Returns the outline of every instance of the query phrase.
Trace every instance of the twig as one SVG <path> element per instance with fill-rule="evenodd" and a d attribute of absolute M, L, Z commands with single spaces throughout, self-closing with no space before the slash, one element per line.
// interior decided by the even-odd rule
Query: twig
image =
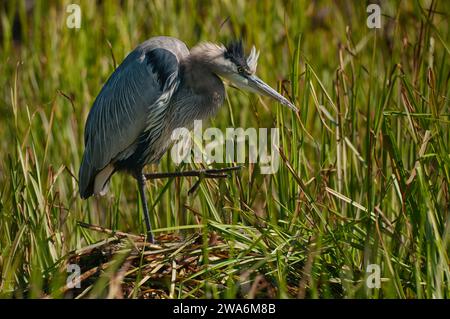
<path fill-rule="evenodd" d="M 98 266 L 94 267 L 87 271 L 82 274 L 76 278 L 75 279 L 70 286 L 67 282 L 61 289 L 60 292 L 63 294 L 72 289 L 76 288 L 76 286 L 80 284 L 87 279 L 96 273 L 107 268 L 111 263 L 111 261 L 109 261 L 109 262 L 101 264 Z"/>
<path fill-rule="evenodd" d="M 116 243 L 120 241 L 120 239 L 116 237 L 111 237 L 88 246 L 81 248 L 70 253 L 69 257 L 72 258 L 78 257 L 89 254 L 96 249 L 100 249 L 102 247 L 107 245 Z"/>
<path fill-rule="evenodd" d="M 115 236 L 119 238 L 123 238 L 126 237 L 131 238 L 137 240 L 144 240 L 146 236 L 140 235 L 136 235 L 123 232 L 119 231 L 115 231 L 99 226 L 89 224 L 79 221 L 78 220 L 78 225 L 84 228 L 104 233 Z"/>

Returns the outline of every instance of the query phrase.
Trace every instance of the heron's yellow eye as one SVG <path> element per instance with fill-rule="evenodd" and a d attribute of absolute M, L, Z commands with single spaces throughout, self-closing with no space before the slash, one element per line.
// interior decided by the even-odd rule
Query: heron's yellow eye
<path fill-rule="evenodd" d="M 242 66 L 238 66 L 237 70 L 239 74 L 240 73 L 244 73 L 244 68 Z"/>

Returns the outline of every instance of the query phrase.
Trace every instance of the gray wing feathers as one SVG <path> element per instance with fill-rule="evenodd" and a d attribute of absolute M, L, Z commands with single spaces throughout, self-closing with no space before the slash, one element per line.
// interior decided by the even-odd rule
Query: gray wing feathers
<path fill-rule="evenodd" d="M 117 157 L 126 157 L 133 153 L 133 146 L 140 135 L 146 130 L 150 131 L 150 138 L 154 137 L 161 130 L 162 120 L 171 97 L 178 84 L 178 61 L 189 53 L 184 43 L 174 38 L 158 37 L 146 41 L 131 52 L 111 76 L 105 84 L 95 101 L 87 119 L 85 130 L 85 149 L 79 174 L 79 183 L 80 193 L 83 198 L 89 197 L 92 193 L 91 184 L 97 173 Z M 165 63 L 170 62 L 170 65 L 154 65 L 158 62 L 157 58 L 164 55 L 173 56 L 168 60 L 164 58 Z M 162 48 L 164 52 L 157 51 Z"/>

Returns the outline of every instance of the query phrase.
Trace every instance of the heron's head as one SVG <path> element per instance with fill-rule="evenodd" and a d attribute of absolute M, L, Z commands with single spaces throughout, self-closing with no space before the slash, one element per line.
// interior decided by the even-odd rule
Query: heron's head
<path fill-rule="evenodd" d="M 229 43 L 227 46 L 221 46 L 210 43 L 204 43 L 194 47 L 191 53 L 202 57 L 210 66 L 215 73 L 237 87 L 254 93 L 270 97 L 276 100 L 282 104 L 296 111 L 298 110 L 293 103 L 292 103 L 263 81 L 256 75 L 257 62 L 259 54 L 253 46 L 248 57 L 244 53 L 242 40 Z"/>

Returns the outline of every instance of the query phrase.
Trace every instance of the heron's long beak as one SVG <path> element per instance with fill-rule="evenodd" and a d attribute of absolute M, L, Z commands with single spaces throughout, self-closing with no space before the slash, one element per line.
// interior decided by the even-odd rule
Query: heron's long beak
<path fill-rule="evenodd" d="M 248 86 L 256 93 L 263 95 L 268 96 L 278 101 L 282 104 L 290 108 L 296 112 L 298 112 L 298 110 L 295 105 L 268 85 L 255 75 L 252 75 L 247 77 L 248 82 Z"/>

